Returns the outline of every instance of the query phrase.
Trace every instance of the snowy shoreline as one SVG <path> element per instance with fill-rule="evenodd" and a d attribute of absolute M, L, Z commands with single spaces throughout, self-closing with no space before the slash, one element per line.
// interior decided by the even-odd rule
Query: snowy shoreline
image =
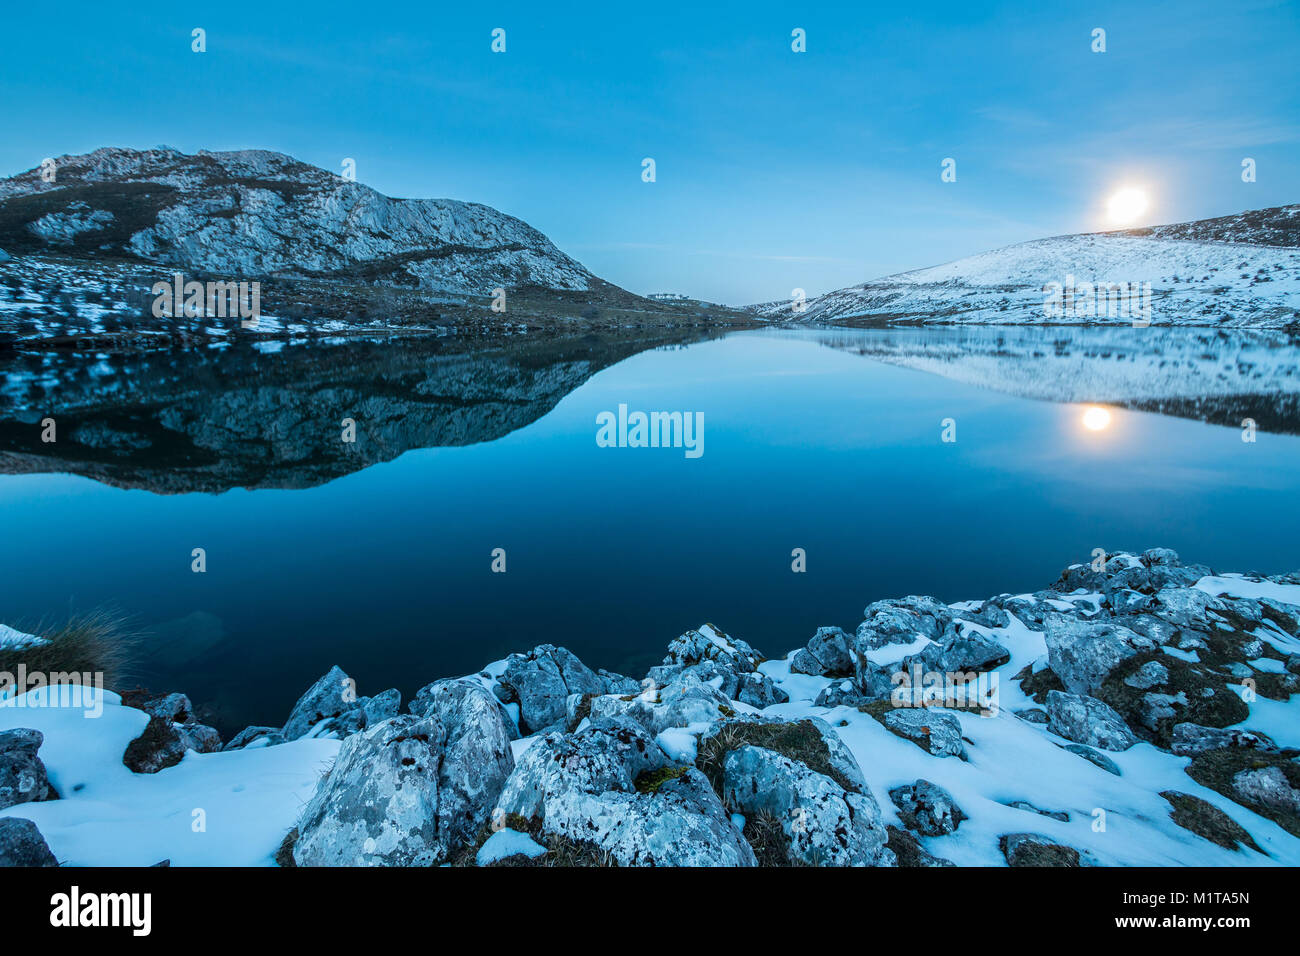
<path fill-rule="evenodd" d="M 1157 550 L 1107 555 L 1104 570 L 1073 564 L 1049 590 L 949 605 L 916 596 L 870 604 L 855 634 L 821 627 L 806 646 L 774 660 L 709 624 L 672 641 L 664 663 L 640 679 L 589 669 L 568 651 L 547 645 L 491 663 L 476 675 L 427 684 L 403 710 L 397 691 L 358 697 L 348 676 L 335 667 L 305 694 L 282 727 L 248 728 L 227 743 L 196 721 L 183 694 L 138 701 L 105 691 L 98 719 L 52 700 L 50 687 L 0 701 L 0 862 L 93 865 L 427 865 L 500 862 L 695 865 L 1298 865 L 1300 853 L 1300 574 L 1265 577 L 1220 573 Z M 941 697 L 922 710 L 906 690 L 931 678 Z"/>

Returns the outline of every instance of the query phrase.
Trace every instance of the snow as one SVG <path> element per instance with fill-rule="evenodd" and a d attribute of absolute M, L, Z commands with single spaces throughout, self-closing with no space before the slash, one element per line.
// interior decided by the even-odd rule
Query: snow
<path fill-rule="evenodd" d="M 127 744 L 141 733 L 149 718 L 143 711 L 121 705 L 120 696 L 105 690 L 103 714 L 89 726 L 80 708 L 58 706 L 45 687 L 0 704 L 0 731 L 20 727 L 37 728 L 46 737 L 39 753 L 60 799 L 19 805 L 0 811 L 0 816 L 26 817 L 37 825 L 60 864 L 79 866 L 149 866 L 168 858 L 174 866 L 270 866 L 277 848 L 338 751 L 339 741 L 300 740 L 269 748 L 209 754 L 188 753 L 178 765 L 152 774 L 135 774 L 121 762 Z"/>
<path fill-rule="evenodd" d="M 14 649 L 47 643 L 44 639 L 34 635 L 24 633 L 6 625 L 0 624 L 0 648 Z"/>
<path fill-rule="evenodd" d="M 1084 282 L 1101 285 L 1149 283 L 1148 316 L 1151 325 L 1280 328 L 1294 321 L 1300 302 L 1300 247 L 1110 234 L 1083 234 L 1040 239 L 996 249 L 940 265 L 884 277 L 812 298 L 801 313 L 795 313 L 789 300 L 753 306 L 760 316 L 777 321 L 795 319 L 807 324 L 826 324 L 851 319 L 900 319 L 969 324 L 1091 324 L 1132 325 L 1132 315 L 1076 313 L 1052 318 L 1044 307 L 1048 282 L 1077 288 Z"/>
<path fill-rule="evenodd" d="M 478 851 L 476 861 L 479 866 L 485 866 L 513 856 L 522 854 L 530 858 L 535 858 L 545 853 L 546 849 L 526 834 L 509 828 L 505 828 L 493 833 Z"/>

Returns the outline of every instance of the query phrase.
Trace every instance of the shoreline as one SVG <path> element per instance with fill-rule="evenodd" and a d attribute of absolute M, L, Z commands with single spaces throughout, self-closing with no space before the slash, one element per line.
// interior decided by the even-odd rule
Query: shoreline
<path fill-rule="evenodd" d="M 59 798 L 26 800 L 0 810 L 0 818 L 31 818 L 55 859 L 73 865 L 225 865 L 287 863 L 299 865 L 428 865 L 485 862 L 754 865 L 1026 865 L 1030 860 L 1070 865 L 1263 865 L 1300 863 L 1299 766 L 1300 574 L 1249 578 L 1182 563 L 1171 551 L 1107 554 L 1105 571 L 1074 564 L 1048 590 L 945 605 L 921 596 L 873 602 L 855 633 L 821 627 L 806 646 L 772 660 L 711 624 L 685 633 L 670 643 L 665 661 L 640 678 L 589 669 L 567 650 L 547 645 L 491 663 L 474 675 L 431 682 L 404 706 L 396 689 L 362 697 L 344 672 L 335 667 L 302 696 L 283 727 L 248 727 L 227 743 L 197 721 L 181 693 L 143 700 L 107 692 L 92 735 L 77 709 L 42 706 L 41 689 L 0 705 L 0 766 L 36 767 Z M 938 687 L 976 693 L 904 706 L 898 674 L 942 675 Z M 38 731 L 39 743 L 13 741 L 19 727 Z M 425 809 L 411 818 L 410 795 Z"/>

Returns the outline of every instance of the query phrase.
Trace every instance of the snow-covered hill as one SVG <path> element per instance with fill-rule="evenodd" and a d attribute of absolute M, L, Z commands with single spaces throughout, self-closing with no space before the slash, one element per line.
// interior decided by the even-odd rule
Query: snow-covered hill
<path fill-rule="evenodd" d="M 413 200 L 389 198 L 368 187 L 279 153 L 256 150 L 186 154 L 169 147 L 146 150 L 107 148 L 54 160 L 54 182 L 46 182 L 39 167 L 0 182 L 0 247 L 12 255 L 57 252 L 88 257 L 123 257 L 187 269 L 251 279 L 276 275 L 380 283 L 465 294 L 489 295 L 495 287 L 586 291 L 606 285 L 528 224 L 483 205 L 446 199 Z"/>
<path fill-rule="evenodd" d="M 815 323 L 870 324 L 890 322 L 994 324 L 1130 324 L 1149 321 L 1153 325 L 1281 328 L 1300 322 L 1300 204 L 1222 218 L 1126 232 L 1061 236 L 1020 243 L 940 265 L 877 279 L 811 299 L 800 312 L 786 299 L 753 307 L 764 318 Z"/>

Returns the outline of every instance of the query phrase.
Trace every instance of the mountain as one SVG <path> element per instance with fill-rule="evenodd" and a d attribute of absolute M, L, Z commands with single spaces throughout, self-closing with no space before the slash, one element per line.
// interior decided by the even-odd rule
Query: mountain
<path fill-rule="evenodd" d="M 945 324 L 1132 324 L 1134 317 L 1159 325 L 1282 328 L 1300 324 L 1300 205 L 1290 205 L 1214 219 L 1142 229 L 1052 237 L 1008 246 L 945 264 L 886 277 L 812 298 L 801 313 L 787 299 L 750 307 L 764 319 L 815 324 L 873 325 L 906 323 Z"/>
<path fill-rule="evenodd" d="M 55 252 L 88 257 L 118 257 L 249 279 L 277 275 L 356 280 L 456 293 L 488 295 L 495 287 L 588 291 L 603 283 L 528 224 L 484 205 L 445 199 L 391 199 L 366 186 L 276 152 L 253 150 L 188 154 L 162 147 L 148 150 L 108 148 L 55 160 L 55 182 L 45 183 L 39 167 L 0 182 L 0 247 L 12 254 Z"/>

